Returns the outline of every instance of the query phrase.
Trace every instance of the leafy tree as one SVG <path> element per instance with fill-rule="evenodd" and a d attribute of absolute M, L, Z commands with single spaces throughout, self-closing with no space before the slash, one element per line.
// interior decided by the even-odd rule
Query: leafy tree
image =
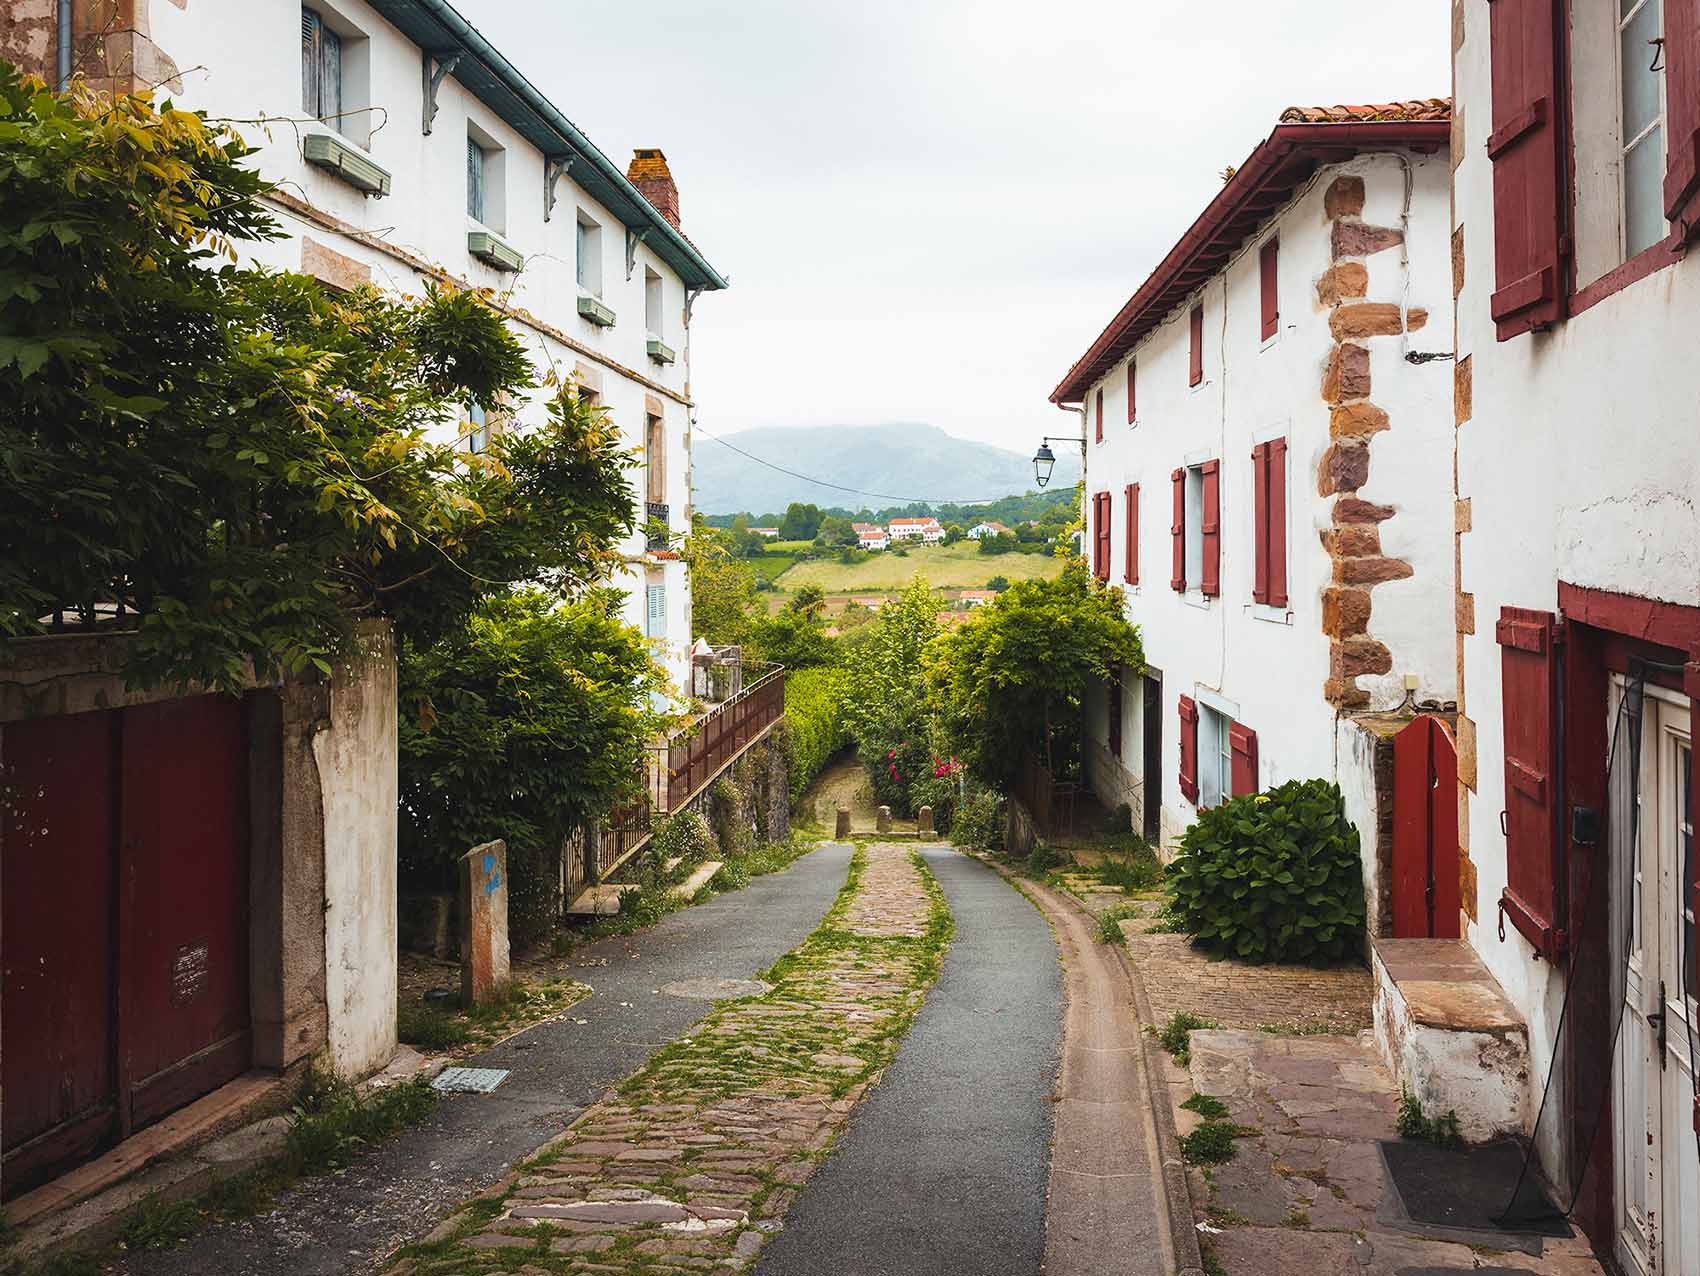
<path fill-rule="evenodd" d="M 817 535 L 824 516 L 817 505 L 793 502 L 788 507 L 779 524 L 779 539 L 803 541 L 813 540 Z"/>
<path fill-rule="evenodd" d="M 817 545 L 823 548 L 834 548 L 839 547 L 854 548 L 859 545 L 859 536 L 848 519 L 836 516 L 831 516 L 823 520 L 819 525 L 815 538 Z"/>
<path fill-rule="evenodd" d="M 825 607 L 826 596 L 824 591 L 819 585 L 805 584 L 797 590 L 788 604 L 788 608 L 805 616 L 812 620 L 819 619 Z"/>
<path fill-rule="evenodd" d="M 931 756 L 929 693 L 922 656 L 939 631 L 938 605 L 925 579 L 918 575 L 900 597 L 887 602 L 871 622 L 859 631 L 860 639 L 850 655 L 845 718 L 877 796 L 902 814 L 911 814 L 909 784 L 922 776 Z"/>
<path fill-rule="evenodd" d="M 553 391 L 542 428 L 500 436 L 484 457 L 427 442 L 427 431 L 459 416 L 462 404 L 516 402 L 536 389 L 524 350 L 484 294 L 437 288 L 420 300 L 394 300 L 371 290 L 335 296 L 308 278 L 235 268 L 236 243 L 275 237 L 244 142 L 198 115 L 136 97 L 100 99 L 83 89 L 56 96 L 0 64 L 0 398 L 0 452 L 7 460 L 0 500 L 0 636 L 35 634 L 55 608 L 79 609 L 93 623 L 96 603 L 122 600 L 137 631 L 124 672 L 132 683 L 241 686 L 251 666 L 262 678 L 329 666 L 350 647 L 358 617 L 390 616 L 403 640 L 423 645 L 457 629 L 482 600 L 529 580 L 562 594 L 606 574 L 608 545 L 633 527 L 629 458 L 608 420 L 564 388 Z"/>
<path fill-rule="evenodd" d="M 664 721 L 649 708 L 650 693 L 664 690 L 667 675 L 655 664 L 642 635 L 619 619 L 619 591 L 599 588 L 566 605 L 543 591 L 525 591 L 482 600 L 469 621 L 427 647 L 404 646 L 401 664 L 400 850 L 403 874 L 413 881 L 448 885 L 459 853 L 497 837 L 507 842 L 516 942 L 540 938 L 553 920 L 549 875 L 554 857 L 573 830 L 632 796 L 642 750 Z"/>
<path fill-rule="evenodd" d="M 1007 578 L 1001 575 L 995 575 L 987 582 L 986 587 L 989 590 L 1000 593 L 1007 591 L 1010 587 L 1010 583 Z"/>
<path fill-rule="evenodd" d="M 1018 582 L 933 645 L 926 677 L 946 736 L 954 752 L 989 782 L 1009 781 L 1024 757 L 1040 756 L 1055 773 L 1067 769 L 1077 755 L 1082 701 L 1088 687 L 1105 679 L 1115 668 L 1137 674 L 1145 667 L 1138 632 L 1124 617 L 1122 591 L 1100 587 L 1077 560 L 1056 579 Z"/>
<path fill-rule="evenodd" d="M 964 539 L 966 533 L 960 523 L 952 522 L 944 525 L 944 545 L 953 545 Z"/>
<path fill-rule="evenodd" d="M 734 557 L 725 542 L 727 534 L 705 526 L 699 517 L 693 520 L 692 531 L 685 541 L 684 554 L 688 566 L 691 591 L 693 639 L 701 636 L 718 645 L 743 643 L 748 635 L 750 609 L 755 600 L 756 582 L 750 569 Z"/>
<path fill-rule="evenodd" d="M 999 555 L 1013 552 L 1018 548 L 1019 542 L 1015 534 L 1008 532 L 1002 532 L 991 535 L 982 536 L 978 542 L 978 552 L 983 555 Z"/>
<path fill-rule="evenodd" d="M 755 658 L 779 663 L 790 669 L 799 669 L 834 663 L 837 657 L 836 644 L 827 635 L 820 621 L 807 612 L 789 606 L 769 617 L 757 617 L 748 627 L 747 650 Z"/>

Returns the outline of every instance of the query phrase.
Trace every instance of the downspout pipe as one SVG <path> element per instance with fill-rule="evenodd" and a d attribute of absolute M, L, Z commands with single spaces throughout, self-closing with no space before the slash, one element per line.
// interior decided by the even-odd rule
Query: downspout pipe
<path fill-rule="evenodd" d="M 68 86 L 72 75 L 73 59 L 73 22 L 74 0 L 57 0 L 56 43 L 56 89 L 62 93 Z"/>

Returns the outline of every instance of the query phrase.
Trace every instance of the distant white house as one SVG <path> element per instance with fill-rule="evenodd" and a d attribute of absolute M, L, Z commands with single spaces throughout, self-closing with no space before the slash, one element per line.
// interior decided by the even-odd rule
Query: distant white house
<path fill-rule="evenodd" d="M 964 590 L 959 593 L 957 601 L 962 609 L 970 610 L 988 605 L 998 597 L 997 591 L 989 590 Z"/>
<path fill-rule="evenodd" d="M 1012 529 L 1001 523 L 993 521 L 977 523 L 966 532 L 968 538 L 978 540 L 990 536 L 994 537 L 1001 534 L 1010 533 Z"/>
<path fill-rule="evenodd" d="M 779 535 L 779 529 L 776 527 L 749 527 L 748 531 L 768 539 L 776 539 Z"/>
<path fill-rule="evenodd" d="M 889 544 L 889 537 L 884 529 L 877 527 L 871 527 L 858 532 L 860 549 L 874 551 L 885 550 Z"/>
<path fill-rule="evenodd" d="M 893 519 L 888 526 L 890 540 L 920 539 L 925 543 L 938 543 L 944 539 L 944 530 L 936 518 L 903 518 Z"/>

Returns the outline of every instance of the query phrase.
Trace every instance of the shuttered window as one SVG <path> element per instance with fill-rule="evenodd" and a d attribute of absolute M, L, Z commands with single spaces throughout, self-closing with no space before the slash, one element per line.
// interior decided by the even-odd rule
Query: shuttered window
<path fill-rule="evenodd" d="M 1220 534 L 1220 463 L 1214 459 L 1203 463 L 1199 468 L 1202 478 L 1201 534 L 1202 544 L 1202 565 L 1200 589 L 1205 596 L 1217 596 L 1220 592 L 1221 539 Z"/>
<path fill-rule="evenodd" d="M 1496 0 L 1489 6 L 1492 89 L 1492 126 L 1487 149 L 1493 167 L 1495 286 L 1490 309 L 1500 341 L 1562 320 L 1565 312 L 1565 209 L 1561 139 L 1560 0 Z"/>
<path fill-rule="evenodd" d="M 1186 471 L 1178 468 L 1172 472 L 1172 503 L 1173 513 L 1171 529 L 1172 541 L 1172 564 L 1171 587 L 1176 591 L 1184 591 L 1186 587 L 1186 551 L 1185 540 L 1186 528 L 1185 495 Z"/>
<path fill-rule="evenodd" d="M 1278 439 L 1259 444 L 1253 448 L 1254 562 L 1254 601 L 1276 607 L 1285 607 L 1288 601 L 1287 580 L 1287 488 L 1286 439 Z"/>
<path fill-rule="evenodd" d="M 1203 308 L 1200 304 L 1194 306 L 1190 313 L 1189 322 L 1189 386 L 1198 386 L 1203 381 Z"/>
<path fill-rule="evenodd" d="M 479 144 L 469 137 L 467 143 L 467 212 L 474 220 L 483 221 L 485 210 L 485 152 Z"/>
<path fill-rule="evenodd" d="M 1139 484 L 1131 484 L 1126 487 L 1125 502 L 1125 554 L 1124 581 L 1131 585 L 1137 585 L 1139 580 Z"/>
<path fill-rule="evenodd" d="M 1130 359 L 1127 366 L 1126 377 L 1127 421 L 1130 425 L 1135 423 L 1137 417 L 1136 396 L 1136 360 Z"/>
<path fill-rule="evenodd" d="M 667 633 L 667 593 L 665 585 L 648 585 L 646 589 L 646 636 L 653 638 L 665 638 Z"/>
<path fill-rule="evenodd" d="M 1190 802 L 1196 804 L 1198 800 L 1198 709 L 1191 697 L 1181 696 L 1178 701 L 1179 725 L 1179 785 L 1183 796 Z"/>
<path fill-rule="evenodd" d="M 1257 737 L 1254 730 L 1234 721 L 1229 728 L 1229 740 L 1231 755 L 1231 774 L 1232 796 L 1238 797 L 1256 793 L 1259 789 L 1258 770 Z"/>
<path fill-rule="evenodd" d="M 1102 443 L 1104 438 L 1103 427 L 1103 408 L 1104 398 L 1103 391 L 1100 387 L 1095 396 L 1095 439 L 1096 443 Z"/>
<path fill-rule="evenodd" d="M 1095 574 L 1101 579 L 1108 580 L 1110 573 L 1111 551 L 1111 496 L 1107 491 L 1094 495 L 1094 552 L 1093 561 Z"/>
<path fill-rule="evenodd" d="M 340 37 L 323 24 L 320 13 L 304 7 L 301 12 L 302 26 L 302 88 L 304 113 L 324 121 L 340 131 L 345 131 L 342 116 L 342 54 Z"/>
<path fill-rule="evenodd" d="M 1277 334 L 1279 327 L 1279 311 L 1277 285 L 1278 243 L 1272 238 L 1262 246 L 1259 257 L 1261 306 L 1261 339 L 1266 341 Z"/>
<path fill-rule="evenodd" d="M 1547 959 L 1556 959 L 1566 948 L 1563 928 L 1559 778 L 1556 765 L 1558 746 L 1558 623 L 1553 613 L 1508 607 L 1502 609 L 1495 633 L 1502 652 L 1502 700 L 1505 777 L 1503 824 L 1506 837 L 1507 883 L 1499 905 L 1502 921 L 1508 919 Z"/>
<path fill-rule="evenodd" d="M 1665 213 L 1682 241 L 1700 234 L 1700 0 L 1665 0 L 1664 16 L 1667 153 L 1664 193 Z"/>

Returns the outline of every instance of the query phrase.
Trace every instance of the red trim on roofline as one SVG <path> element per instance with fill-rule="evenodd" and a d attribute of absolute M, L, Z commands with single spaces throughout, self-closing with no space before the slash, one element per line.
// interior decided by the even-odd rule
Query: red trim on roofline
<path fill-rule="evenodd" d="M 1122 359 L 1177 306 L 1220 269 L 1226 258 L 1262 226 L 1321 164 L 1341 162 L 1363 152 L 1398 149 L 1434 152 L 1450 146 L 1450 119 L 1321 124 L 1280 124 L 1253 152 L 1049 396 L 1058 407 L 1082 401 L 1088 390 Z"/>

